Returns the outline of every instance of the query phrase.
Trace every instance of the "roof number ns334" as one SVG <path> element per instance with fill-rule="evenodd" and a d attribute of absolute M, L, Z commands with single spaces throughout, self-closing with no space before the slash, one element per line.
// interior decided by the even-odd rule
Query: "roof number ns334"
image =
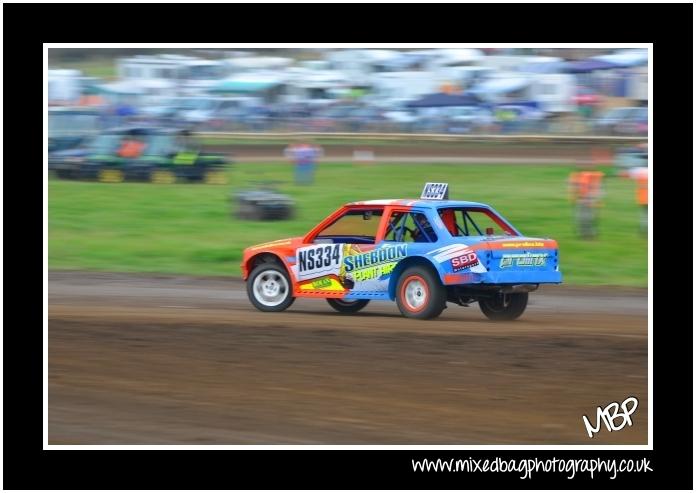
<path fill-rule="evenodd" d="M 448 199 L 448 183 L 426 183 L 421 195 L 421 199 L 428 200 L 437 200 Z"/>

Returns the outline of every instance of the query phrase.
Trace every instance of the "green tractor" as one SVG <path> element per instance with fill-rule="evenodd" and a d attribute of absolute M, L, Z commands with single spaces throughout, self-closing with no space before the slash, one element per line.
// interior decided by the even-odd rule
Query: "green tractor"
<path fill-rule="evenodd" d="M 188 131 L 158 128 L 136 127 L 109 130 L 94 138 L 81 150 L 63 154 L 55 153 L 49 160 L 49 166 L 59 178 L 86 180 L 93 180 L 109 183 L 128 181 L 142 181 L 163 184 L 186 182 L 204 182 L 210 184 L 226 184 L 224 168 L 228 161 L 225 156 L 202 152 L 199 145 Z"/>

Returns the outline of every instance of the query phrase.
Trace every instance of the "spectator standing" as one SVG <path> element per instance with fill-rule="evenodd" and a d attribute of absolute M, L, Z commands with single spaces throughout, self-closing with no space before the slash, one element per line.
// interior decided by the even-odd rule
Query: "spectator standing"
<path fill-rule="evenodd" d="M 305 185 L 312 184 L 314 180 L 315 171 L 317 159 L 323 155 L 322 148 L 307 141 L 302 141 L 295 144 L 291 145 L 286 148 L 285 153 L 286 158 L 291 159 L 295 165 L 295 182 L 299 185 Z"/>
<path fill-rule="evenodd" d="M 578 235 L 583 239 L 593 239 L 597 237 L 598 210 L 601 204 L 601 198 L 603 194 L 602 185 L 604 175 L 601 171 L 587 170 L 581 170 L 571 173 L 569 180 L 570 201 L 575 205 L 575 216 Z"/>
<path fill-rule="evenodd" d="M 649 174 L 647 166 L 630 169 L 629 176 L 636 181 L 636 202 L 640 209 L 640 232 L 647 235 L 648 229 L 649 216 L 648 209 L 648 188 Z"/>

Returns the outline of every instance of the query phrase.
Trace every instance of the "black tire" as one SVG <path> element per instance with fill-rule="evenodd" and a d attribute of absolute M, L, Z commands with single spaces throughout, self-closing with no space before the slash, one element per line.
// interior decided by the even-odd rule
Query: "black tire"
<path fill-rule="evenodd" d="M 410 318 L 423 319 L 430 319 L 439 316 L 446 307 L 446 290 L 439 278 L 433 270 L 423 266 L 416 266 L 406 269 L 400 276 L 397 284 L 396 295 L 397 306 L 403 315 Z"/>
<path fill-rule="evenodd" d="M 481 298 L 479 301 L 479 307 L 486 317 L 492 320 L 513 320 L 519 318 L 525 311 L 528 301 L 528 293 L 516 293 L 504 294 L 500 293 L 492 298 Z"/>
<path fill-rule="evenodd" d="M 239 212 L 238 214 L 240 219 L 250 220 L 255 221 L 261 221 L 263 218 L 263 212 L 258 204 L 249 202 L 242 202 L 239 206 Z"/>
<path fill-rule="evenodd" d="M 278 312 L 283 311 L 292 305 L 295 300 L 292 289 L 292 282 L 284 266 L 276 262 L 264 262 L 255 267 L 251 272 L 246 282 L 248 298 L 251 302 L 258 310 L 266 312 Z M 277 291 L 276 295 L 272 294 Z"/>
<path fill-rule="evenodd" d="M 55 172 L 57 178 L 62 179 L 68 180 L 73 178 L 73 174 L 72 170 L 60 169 L 56 169 Z"/>
<path fill-rule="evenodd" d="M 338 312 L 346 314 L 350 314 L 355 313 L 359 311 L 364 308 L 368 304 L 370 300 L 345 300 L 338 298 L 327 298 L 327 301 L 330 306 Z"/>

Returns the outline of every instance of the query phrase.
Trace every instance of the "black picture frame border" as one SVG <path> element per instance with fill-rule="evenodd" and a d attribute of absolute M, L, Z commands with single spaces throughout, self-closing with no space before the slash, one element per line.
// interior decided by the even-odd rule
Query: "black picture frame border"
<path fill-rule="evenodd" d="M 42 170 L 37 163 L 43 160 L 39 82 L 43 83 L 42 42 L 199 42 L 249 43 L 258 42 L 350 42 L 357 37 L 365 42 L 540 42 L 653 42 L 654 70 L 654 108 L 653 159 L 661 189 L 670 193 L 670 200 L 658 198 L 657 204 L 670 204 L 686 222 L 692 158 L 685 156 L 684 143 L 692 143 L 692 11 L 692 4 L 336 4 L 4 4 L 4 190 L 6 246 L 4 341 L 4 487 L 10 489 L 547 489 L 692 489 L 693 330 L 689 325 L 673 328 L 667 313 L 675 314 L 675 306 L 693 306 L 683 288 L 654 293 L 654 451 L 405 451 L 346 450 L 326 451 L 134 450 L 80 451 L 42 451 L 42 357 L 43 293 L 39 295 L 44 240 L 37 223 L 43 214 Z M 526 481 L 514 474 L 417 473 L 412 470 L 411 459 L 494 458 L 649 458 L 653 473 L 624 475 L 612 480 L 607 477 L 567 479 L 560 474 L 538 474 Z M 676 265 L 654 272 L 654 285 L 673 286 L 676 275 L 682 285 L 688 283 L 689 263 L 683 254 Z M 655 243 L 654 259 L 667 258 L 691 245 L 690 236 L 679 234 Z"/>

